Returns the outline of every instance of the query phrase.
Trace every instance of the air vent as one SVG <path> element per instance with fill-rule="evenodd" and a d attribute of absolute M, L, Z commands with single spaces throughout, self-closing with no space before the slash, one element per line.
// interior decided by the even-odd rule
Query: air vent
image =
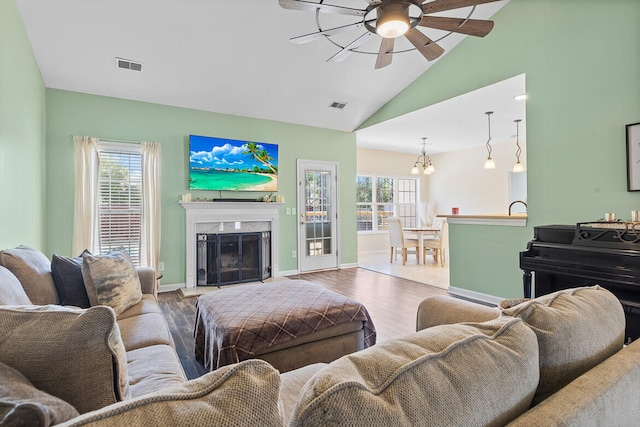
<path fill-rule="evenodd" d="M 116 58 L 117 67 L 122 69 L 126 69 L 136 71 L 141 71 L 142 69 L 142 63 L 129 60 L 120 58 Z"/>
<path fill-rule="evenodd" d="M 341 102 L 332 102 L 330 105 L 331 108 L 342 109 L 343 109 L 346 107 L 347 103 Z"/>

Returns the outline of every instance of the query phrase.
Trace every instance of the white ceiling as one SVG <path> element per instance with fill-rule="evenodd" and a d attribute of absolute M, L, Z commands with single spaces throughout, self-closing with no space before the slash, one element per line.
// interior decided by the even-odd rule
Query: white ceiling
<path fill-rule="evenodd" d="M 289 38 L 317 31 L 315 12 L 282 9 L 276 0 L 16 0 L 45 83 L 47 87 L 304 125 L 347 131 L 351 132 L 431 66 L 417 51 L 395 54 L 391 66 L 374 71 L 375 55 L 354 52 L 343 63 L 324 62 L 340 49 L 324 39 L 308 44 L 296 45 Z M 422 126 L 406 138 L 412 142 L 412 153 L 420 136 L 429 136 L 437 145 L 445 131 L 437 131 L 442 122 L 433 120 L 427 128 Z M 476 19 L 488 19 L 509 0 L 478 6 L 472 16 Z M 350 17 L 322 14 L 319 23 L 325 28 L 354 22 Z M 143 62 L 143 72 L 137 72 L 115 68 L 116 57 Z M 362 0 L 326 0 L 328 4 L 365 8 L 367 2 Z M 464 37 L 452 34 L 438 43 L 449 52 Z M 356 30 L 333 38 L 338 43 L 346 44 L 360 35 L 365 30 Z M 377 53 L 380 37 L 374 36 L 360 50 Z M 366 145 L 381 147 L 382 141 L 367 131 Z M 466 17 L 471 8 L 442 13 L 443 16 Z M 443 31 L 425 29 L 425 33 L 433 39 L 441 38 Z M 333 101 L 348 103 L 342 111 L 328 107 Z M 397 137 L 387 145 L 387 149 L 401 148 Z M 482 108 L 468 113 L 483 119 Z M 474 136 L 482 137 L 484 132 L 473 131 Z M 456 127 L 465 123 L 455 120 Z"/>
<path fill-rule="evenodd" d="M 519 134 L 520 142 L 525 142 L 526 128 L 525 114 L 526 110 L 526 101 L 513 99 L 516 96 L 525 94 L 525 73 L 439 103 L 357 131 L 357 146 L 374 149 L 419 154 L 422 149 L 422 137 L 426 137 L 426 153 L 431 154 L 461 150 L 485 144 L 488 138 L 489 126 L 486 112 L 492 111 L 491 120 L 491 144 L 510 142 L 516 139 L 516 125 L 513 120 L 520 119 Z"/>

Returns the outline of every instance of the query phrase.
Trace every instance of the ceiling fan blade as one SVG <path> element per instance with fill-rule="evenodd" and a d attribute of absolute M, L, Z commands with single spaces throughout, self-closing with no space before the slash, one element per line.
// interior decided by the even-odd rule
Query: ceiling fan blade
<path fill-rule="evenodd" d="M 382 40 L 376 62 L 375 69 L 382 68 L 391 64 L 392 60 L 392 52 L 394 48 L 394 38 L 382 38 Z"/>
<path fill-rule="evenodd" d="M 374 33 L 367 32 L 346 46 L 344 48 L 327 60 L 327 62 L 340 62 L 347 58 L 350 54 L 352 49 L 356 49 L 367 41 Z"/>
<path fill-rule="evenodd" d="M 326 35 L 327 36 L 338 34 L 347 31 L 364 27 L 364 22 L 360 22 L 356 23 L 347 25 L 324 30 L 292 38 L 289 40 L 297 44 L 302 44 L 311 42 L 322 38 Z"/>
<path fill-rule="evenodd" d="M 320 3 L 315 3 L 310 1 L 300 0 L 279 0 L 280 6 L 286 9 L 303 10 L 315 11 L 317 8 L 320 12 L 354 16 L 363 16 L 366 14 L 366 10 L 357 9 L 339 6 L 328 5 Z"/>
<path fill-rule="evenodd" d="M 427 60 L 431 61 L 436 59 L 444 53 L 444 49 L 434 42 L 429 38 L 421 32 L 415 28 L 411 28 L 405 35 L 405 36 L 423 55 Z"/>
<path fill-rule="evenodd" d="M 484 37 L 493 29 L 494 25 L 493 21 L 468 19 L 438 17 L 430 16 L 424 16 L 418 25 L 426 27 L 480 37 Z"/>
<path fill-rule="evenodd" d="M 455 9 L 483 4 L 498 1 L 500 0 L 436 0 L 426 3 L 424 3 L 422 7 L 423 9 L 423 13 L 428 14 Z"/>

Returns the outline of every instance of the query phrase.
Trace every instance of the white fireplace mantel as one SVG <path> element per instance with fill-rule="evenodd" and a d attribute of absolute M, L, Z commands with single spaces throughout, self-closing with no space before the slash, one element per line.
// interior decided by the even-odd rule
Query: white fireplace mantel
<path fill-rule="evenodd" d="M 186 288 L 195 288 L 197 284 L 196 274 L 197 264 L 196 258 L 197 242 L 197 234 L 201 232 L 209 232 L 213 230 L 221 232 L 236 232 L 253 231 L 246 229 L 258 223 L 266 223 L 268 228 L 271 232 L 271 273 L 273 278 L 279 276 L 279 256 L 278 209 L 284 203 L 270 202 L 179 202 L 186 211 Z"/>

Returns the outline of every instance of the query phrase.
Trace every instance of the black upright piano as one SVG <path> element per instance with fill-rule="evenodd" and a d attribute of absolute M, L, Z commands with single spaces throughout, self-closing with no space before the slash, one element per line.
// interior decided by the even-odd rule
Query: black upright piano
<path fill-rule="evenodd" d="M 607 289 L 617 296 L 624 308 L 627 324 L 626 336 L 632 340 L 640 337 L 640 223 L 604 222 L 591 222 L 572 225 L 549 225 L 534 227 L 534 238 L 528 243 L 526 251 L 520 252 L 520 267 L 523 271 L 523 285 L 525 298 L 536 297 L 564 289 L 597 284 Z"/>

